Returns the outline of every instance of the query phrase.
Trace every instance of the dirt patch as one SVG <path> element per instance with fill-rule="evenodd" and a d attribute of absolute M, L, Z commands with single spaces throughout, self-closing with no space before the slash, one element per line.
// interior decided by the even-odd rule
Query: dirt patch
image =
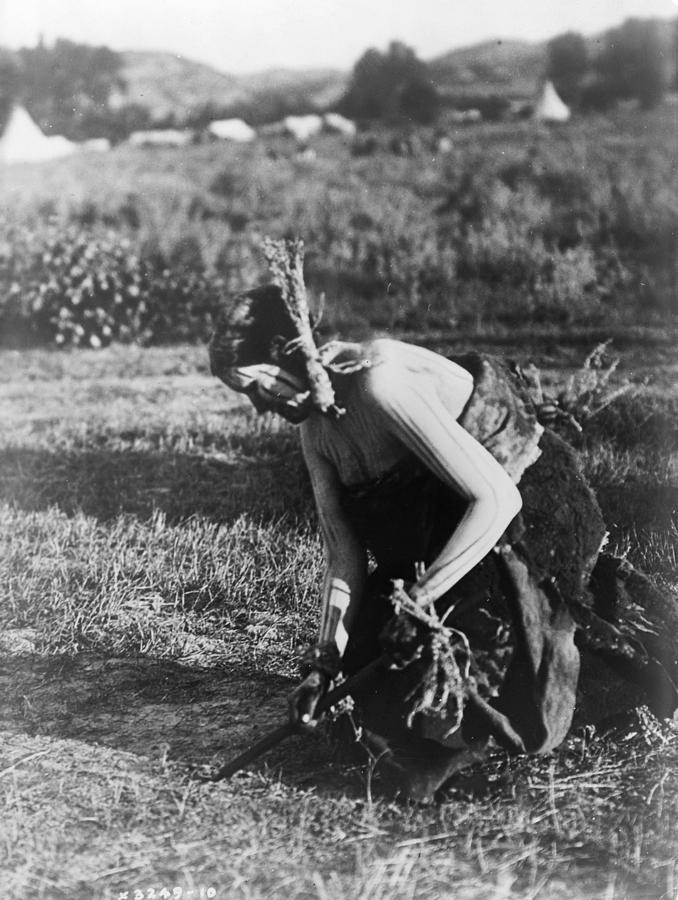
<path fill-rule="evenodd" d="M 147 757 L 165 759 L 190 766 L 225 761 L 238 753 L 284 720 L 287 693 L 291 684 L 289 679 L 244 671 L 193 667 L 169 661 L 145 658 L 114 658 L 85 653 L 72 657 L 7 656 L 0 657 L 0 731 L 80 740 Z M 309 757 L 329 753 L 318 736 L 311 739 L 295 737 L 260 764 L 283 764 L 292 776 L 308 770 Z"/>

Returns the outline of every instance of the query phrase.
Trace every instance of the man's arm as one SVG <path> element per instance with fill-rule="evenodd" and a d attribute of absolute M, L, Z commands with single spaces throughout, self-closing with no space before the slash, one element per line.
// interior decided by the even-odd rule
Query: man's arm
<path fill-rule="evenodd" d="M 302 447 L 310 476 L 326 550 L 326 567 L 322 585 L 321 616 L 318 645 L 323 648 L 321 657 L 312 656 L 308 661 L 308 673 L 304 679 L 291 693 L 288 698 L 290 720 L 293 725 L 313 725 L 315 707 L 335 676 L 338 660 L 345 650 L 351 628 L 363 590 L 367 571 L 367 553 L 353 532 L 341 508 L 339 479 L 333 466 L 316 451 L 302 426 Z"/>
<path fill-rule="evenodd" d="M 340 655 L 344 652 L 364 587 L 367 570 L 367 549 L 361 544 L 350 525 L 340 505 L 340 485 L 337 473 L 331 463 L 317 452 L 302 428 L 302 447 L 312 486 L 325 546 L 326 562 L 321 595 L 321 617 L 319 635 L 320 643 L 335 643 Z"/>
<path fill-rule="evenodd" d="M 434 474 L 468 501 L 467 510 L 440 553 L 409 592 L 422 605 L 435 601 L 474 567 L 493 547 L 522 506 L 520 494 L 512 480 L 487 450 L 459 425 L 454 414 L 441 401 L 435 384 L 429 384 L 415 374 L 400 369 L 396 361 L 374 368 L 369 377 L 369 395 L 382 425 L 419 457 Z"/>

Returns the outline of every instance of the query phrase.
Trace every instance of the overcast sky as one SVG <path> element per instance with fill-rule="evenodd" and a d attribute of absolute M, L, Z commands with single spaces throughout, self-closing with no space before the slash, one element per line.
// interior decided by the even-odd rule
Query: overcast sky
<path fill-rule="evenodd" d="M 105 44 L 116 50 L 135 49 L 165 50 L 208 63 L 225 72 L 243 73 L 281 66 L 297 68 L 324 67 L 350 68 L 367 47 L 385 48 L 391 39 L 405 40 L 425 60 L 451 49 L 493 38 L 515 38 L 538 42 L 570 29 L 591 34 L 618 24 L 628 16 L 669 18 L 678 15 L 678 0 L 469 0 L 0 0 L 0 46 L 34 46 L 40 34 L 49 44 L 58 36 L 89 44 Z"/>

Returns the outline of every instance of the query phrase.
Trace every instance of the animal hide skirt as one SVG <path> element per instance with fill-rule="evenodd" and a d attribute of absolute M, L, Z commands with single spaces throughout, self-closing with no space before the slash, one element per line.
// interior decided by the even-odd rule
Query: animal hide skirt
<path fill-rule="evenodd" d="M 445 704 L 432 710 L 417 702 L 430 671 L 431 653 L 426 650 L 400 669 L 381 669 L 370 684 L 355 695 L 357 718 L 393 793 L 428 801 L 456 770 L 480 758 L 492 741 L 514 752 L 541 753 L 553 749 L 564 739 L 573 722 L 593 721 L 635 705 L 646 704 L 662 716 L 676 708 L 678 606 L 624 561 L 599 552 L 606 532 L 597 500 L 582 475 L 573 449 L 547 429 L 539 438 L 540 456 L 523 472 L 519 485 L 524 505 L 497 548 L 436 603 L 436 614 L 459 640 L 452 649 L 452 667 L 459 677 Z M 375 561 L 343 660 L 344 675 L 352 674 L 393 646 L 401 637 L 390 598 L 394 578 L 412 584 L 418 566 L 431 564 L 464 514 L 465 503 L 414 458 L 369 484 L 343 488 L 342 505 L 353 527 Z"/>

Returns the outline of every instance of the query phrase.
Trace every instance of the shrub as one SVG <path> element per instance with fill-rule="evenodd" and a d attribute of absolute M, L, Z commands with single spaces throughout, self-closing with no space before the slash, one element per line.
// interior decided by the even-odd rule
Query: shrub
<path fill-rule="evenodd" d="M 673 245 L 678 224 L 678 185 L 670 151 L 676 141 L 672 122 L 665 112 L 639 113 L 617 110 L 615 117 L 573 121 L 566 130 L 539 130 L 520 122 L 457 130 L 449 154 L 426 153 L 426 131 L 415 134 L 422 147 L 415 156 L 394 156 L 387 148 L 396 130 L 374 129 L 369 145 L 355 152 L 332 136 L 318 137 L 316 163 L 300 167 L 282 151 L 277 157 L 225 145 L 202 145 L 150 156 L 127 149 L 91 159 L 84 155 L 52 169 L 17 169 L 16 181 L 5 186 L 5 208 L 22 230 L 0 224 L 0 239 L 16 247 L 0 251 L 0 328 L 15 339 L 88 343 L 109 340 L 97 315 L 117 339 L 151 341 L 201 338 L 209 310 L 222 294 L 243 290 L 268 277 L 260 248 L 261 236 L 300 235 L 306 244 L 306 279 L 312 299 L 326 293 L 324 326 L 352 338 L 377 328 L 410 329 L 519 325 L 669 325 L 676 310 L 678 269 Z M 58 240 L 82 256 L 89 245 L 92 256 L 79 264 L 95 283 L 91 288 L 84 273 L 74 277 L 63 261 L 44 263 L 42 253 Z M 114 304 L 100 283 L 106 272 L 125 302 Z M 72 303 L 82 282 L 85 300 Z M 138 297 L 129 297 L 128 284 L 139 289 Z"/>
<path fill-rule="evenodd" d="M 599 299 L 597 288 L 597 273 L 594 254 L 589 248 L 578 247 L 555 253 L 536 285 L 541 304 L 552 320 L 560 320 L 569 324 L 578 319 L 586 320 L 597 307 Z"/>
<path fill-rule="evenodd" d="M 0 223 L 0 334 L 5 345 L 53 342 L 60 346 L 105 346 L 113 340 L 146 344 L 205 338 L 209 330 L 210 315 L 219 299 L 220 282 L 215 279 L 208 280 L 197 258 L 195 246 L 182 246 L 181 265 L 169 269 L 161 254 L 140 255 L 129 239 L 117 232 L 92 230 L 74 225 L 60 225 L 52 221 L 32 226 Z"/>

